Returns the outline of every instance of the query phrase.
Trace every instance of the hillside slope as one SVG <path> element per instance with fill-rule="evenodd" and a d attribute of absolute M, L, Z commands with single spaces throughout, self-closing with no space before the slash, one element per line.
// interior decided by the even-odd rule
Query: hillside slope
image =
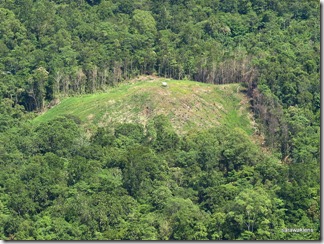
<path fill-rule="evenodd" d="M 181 133 L 194 129 L 205 128 L 221 124 L 226 124 L 230 127 L 240 127 L 250 134 L 252 133 L 251 122 L 249 118 L 247 99 L 242 92 L 243 87 L 238 84 L 218 85 L 207 84 L 190 81 L 180 81 L 151 77 L 142 77 L 142 78 L 123 83 L 116 87 L 102 93 L 65 98 L 57 105 L 36 118 L 33 122 L 37 123 L 50 120 L 60 115 L 71 115 L 79 117 L 85 127 L 91 128 L 92 124 L 101 126 L 105 126 L 116 123 L 127 123 L 132 122 L 145 124 L 152 118 L 157 115 L 163 114 L 168 117 L 177 131 Z M 168 83 L 167 87 L 162 86 L 163 81 Z"/>

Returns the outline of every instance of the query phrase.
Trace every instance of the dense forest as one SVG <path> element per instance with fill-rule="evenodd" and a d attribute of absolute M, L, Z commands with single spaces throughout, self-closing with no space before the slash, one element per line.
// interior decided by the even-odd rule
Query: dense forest
<path fill-rule="evenodd" d="M 320 234 L 320 1 L 237 0 L 7 0 L 0 3 L 0 239 L 9 240 L 262 240 L 319 240 Z M 184 79 L 215 84 L 242 83 L 250 100 L 251 110 L 265 139 L 264 148 L 252 142 L 248 135 L 240 128 L 229 128 L 226 124 L 181 135 L 176 132 L 166 116 L 156 116 L 147 127 L 134 122 L 94 128 L 90 134 L 84 129 L 79 118 L 74 116 L 62 116 L 52 121 L 36 125 L 30 122 L 33 118 L 65 97 L 104 91 L 136 76 L 149 74 L 180 80 Z M 294 227 L 298 232 L 283 231 Z"/>

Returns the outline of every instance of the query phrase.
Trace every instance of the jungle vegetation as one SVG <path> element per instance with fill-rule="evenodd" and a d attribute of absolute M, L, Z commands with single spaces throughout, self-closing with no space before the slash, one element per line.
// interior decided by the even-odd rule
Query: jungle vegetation
<path fill-rule="evenodd" d="M 320 2 L 312 0 L 109 0 L 4 0 L 0 4 L 0 239 L 9 240 L 320 240 Z M 265 136 L 263 145 L 256 143 L 242 124 L 227 121 L 202 129 L 179 133 L 168 116 L 154 115 L 145 126 L 140 122 L 114 123 L 102 126 L 94 123 L 87 129 L 78 114 L 63 114 L 49 120 L 36 122 L 39 115 L 59 102 L 67 99 L 112 91 L 139 75 L 154 75 L 167 79 L 202 82 L 215 86 L 238 83 L 244 88 L 259 134 Z M 313 230 L 304 232 L 286 232 L 282 230 L 292 228 Z M 123 106 L 132 105 L 133 101 L 129 99 Z"/>

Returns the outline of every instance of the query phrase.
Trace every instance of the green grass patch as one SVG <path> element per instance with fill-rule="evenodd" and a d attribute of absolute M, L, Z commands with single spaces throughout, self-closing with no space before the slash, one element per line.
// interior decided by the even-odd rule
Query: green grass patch
<path fill-rule="evenodd" d="M 156 115 L 163 114 L 170 118 L 171 122 L 178 132 L 182 133 L 194 129 L 204 129 L 222 124 L 225 124 L 231 128 L 240 127 L 248 133 L 252 134 L 247 108 L 240 104 L 244 96 L 238 89 L 239 84 L 215 85 L 183 80 L 170 80 L 161 78 L 161 79 L 139 81 L 122 83 L 115 87 L 108 89 L 108 91 L 94 94 L 70 97 L 62 99 L 61 103 L 35 118 L 32 123 L 37 124 L 51 120 L 56 117 L 64 115 L 70 115 L 77 116 L 81 120 L 84 127 L 92 128 L 93 125 L 106 126 L 112 123 L 129 122 L 133 122 L 145 124 Z M 168 82 L 168 87 L 162 87 L 162 81 Z"/>

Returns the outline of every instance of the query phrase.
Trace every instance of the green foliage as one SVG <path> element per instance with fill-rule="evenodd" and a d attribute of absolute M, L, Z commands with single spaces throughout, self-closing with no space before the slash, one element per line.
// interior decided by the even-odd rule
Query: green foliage
<path fill-rule="evenodd" d="M 159 160 L 150 149 L 142 146 L 134 146 L 132 149 L 128 150 L 127 157 L 127 162 L 123 171 L 124 186 L 128 191 L 131 196 L 135 197 L 139 197 L 139 194 L 147 195 L 147 192 L 150 191 L 150 186 L 154 180 L 158 178 L 158 168 Z"/>
<path fill-rule="evenodd" d="M 154 143 L 154 148 L 158 151 L 164 151 L 170 149 L 176 149 L 178 145 L 179 141 L 179 138 L 166 116 L 160 115 L 156 116 L 153 120 L 153 125 L 156 135 L 156 137 Z"/>
<path fill-rule="evenodd" d="M 320 10 L 318 1 L 239 0 L 190 0 L 186 1 L 164 0 L 112 0 L 54 0 L 7 0 L 0 3 L 0 239 L 9 240 L 320 240 Z M 284 232 L 291 228 L 313 230 L 308 232 Z M 140 75 L 152 75 L 142 81 L 133 78 Z M 160 82 L 166 80 L 169 87 L 161 87 Z M 250 104 L 254 119 L 246 111 Z M 189 79 L 210 84 L 196 84 Z M 156 79 L 155 75 L 164 76 L 164 79 Z"/>
<path fill-rule="evenodd" d="M 74 121 L 68 119 L 64 117 L 60 117 L 62 118 L 57 118 L 49 122 L 45 125 L 41 125 L 36 129 L 37 135 L 39 139 L 37 142 L 40 152 L 44 153 L 49 152 L 54 152 L 60 155 L 65 155 L 69 153 L 73 150 L 70 145 L 77 147 L 78 141 L 80 137 L 80 133 L 78 128 Z M 70 152 L 69 151 L 70 148 Z"/>
<path fill-rule="evenodd" d="M 194 205 L 190 199 L 177 198 L 173 198 L 166 202 L 166 206 L 164 210 L 165 212 L 165 216 L 168 218 L 171 225 L 172 232 L 170 234 L 170 238 L 176 240 L 207 240 L 207 229 L 204 222 L 206 219 L 207 215 L 202 212 L 196 205 Z"/>
<path fill-rule="evenodd" d="M 318 174 L 318 169 L 313 162 L 310 174 L 299 175 L 302 170 L 297 167 L 289 170 L 273 156 L 262 155 L 258 146 L 252 143 L 248 135 L 241 129 L 232 129 L 224 126 L 180 136 L 173 129 L 166 116 L 160 116 L 151 121 L 157 137 L 162 138 L 157 145 L 157 139 L 145 140 L 148 132 L 140 124 L 116 124 L 114 128 L 98 129 L 94 137 L 87 139 L 82 134 L 86 132 L 77 126 L 73 120 L 63 117 L 39 125 L 34 129 L 29 128 L 29 133 L 24 135 L 23 130 L 6 133 L 15 139 L 17 133 L 24 141 L 24 137 L 39 138 L 35 148 L 28 148 L 14 139 L 11 145 L 2 146 L 4 164 L 1 164 L 0 197 L 1 232 L 4 239 L 45 240 L 99 240 L 187 240 L 260 239 L 264 240 L 298 238 L 284 233 L 281 230 L 292 223 L 311 226 L 314 230 L 319 228 L 318 217 L 319 184 L 314 182 L 310 185 L 305 182 L 312 182 L 312 175 Z M 23 164 L 16 160 L 14 149 L 24 152 Z M 318 235 L 313 234 L 300 237 L 316 239 Z M 161 134 L 177 136 L 177 144 L 173 144 L 172 137 Z M 11 161 L 5 158 L 13 153 Z"/>
<path fill-rule="evenodd" d="M 255 165 L 259 161 L 259 157 L 258 152 L 255 146 L 256 145 L 252 143 L 247 136 L 243 131 L 239 129 L 235 129 L 233 132 L 224 137 L 224 142 L 222 143 L 222 147 L 220 163 L 220 169 L 227 173 L 233 170 L 239 170 L 244 165 Z"/>
<path fill-rule="evenodd" d="M 115 127 L 115 135 L 118 139 L 121 136 L 125 136 L 139 143 L 141 143 L 144 138 L 143 139 L 144 133 L 144 127 L 138 124 L 121 124 Z"/>
<path fill-rule="evenodd" d="M 11 127 L 18 126 L 27 116 L 22 106 L 14 103 L 12 100 L 8 99 L 3 99 L 2 101 L 1 99 L 0 110 L 0 132 L 3 132 L 11 128 Z"/>

